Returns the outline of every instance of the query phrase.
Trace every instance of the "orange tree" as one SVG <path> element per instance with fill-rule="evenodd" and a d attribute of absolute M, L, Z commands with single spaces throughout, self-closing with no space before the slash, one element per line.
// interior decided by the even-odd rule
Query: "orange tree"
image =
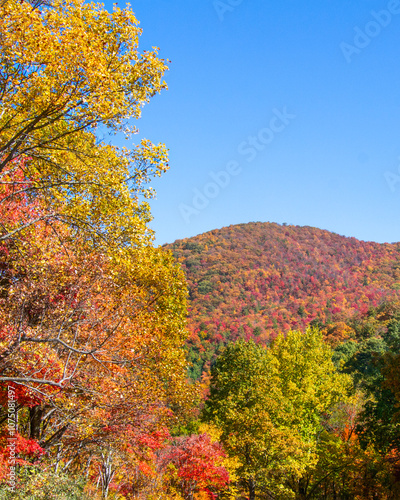
<path fill-rule="evenodd" d="M 155 51 L 138 53 L 139 27 L 132 10 L 115 8 L 111 14 L 98 5 L 73 0 L 47 3 L 7 0 L 0 3 L 0 257 L 0 374 L 2 404 L 6 401 L 7 384 L 16 388 L 20 435 L 36 442 L 47 452 L 47 463 L 59 471 L 86 471 L 89 477 L 99 476 L 105 495 L 122 469 L 136 466 L 142 455 L 141 436 L 159 431 L 191 402 L 191 390 L 186 384 L 185 336 L 186 288 L 183 276 L 169 253 L 151 245 L 152 234 L 147 225 L 151 217 L 146 199 L 152 196 L 149 180 L 167 169 L 166 148 L 146 140 L 130 149 L 116 147 L 96 139 L 98 129 L 131 134 L 127 119 L 138 118 L 143 105 L 166 85 L 162 79 L 166 66 Z"/>
<path fill-rule="evenodd" d="M 191 399 L 190 389 L 186 384 L 186 362 L 183 344 L 185 337 L 186 288 L 182 272 L 174 263 L 170 254 L 151 246 L 121 249 L 113 254 L 102 252 L 87 244 L 84 238 L 72 238 L 69 229 L 57 222 L 41 221 L 18 233 L 18 238 L 6 239 L 2 245 L 2 292 L 0 302 L 0 344 L 1 380 L 6 390 L 7 384 L 17 385 L 20 434 L 35 440 L 50 453 L 47 460 L 57 468 L 91 471 L 111 450 L 115 467 L 131 463 L 133 468 L 141 455 L 141 435 L 156 431 L 172 421 Z M 40 213 L 40 205 L 37 200 L 30 207 Z M 19 215 L 6 209 L 5 214 Z M 3 391 L 3 404 L 7 396 Z"/>

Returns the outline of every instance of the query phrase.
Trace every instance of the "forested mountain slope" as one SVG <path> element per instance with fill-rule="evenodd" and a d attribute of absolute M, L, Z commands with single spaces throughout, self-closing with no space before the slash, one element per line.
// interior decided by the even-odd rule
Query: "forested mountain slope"
<path fill-rule="evenodd" d="M 209 361 L 221 348 L 227 340 L 234 340 L 239 337 L 257 338 L 264 343 L 275 337 L 278 332 L 304 328 L 312 322 L 324 327 L 346 321 L 355 316 L 365 316 L 371 308 L 377 307 L 384 302 L 396 300 L 400 294 L 400 244 L 382 244 L 361 241 L 311 227 L 302 227 L 259 222 L 232 226 L 208 232 L 189 239 L 179 240 L 168 246 L 182 266 L 186 274 L 190 292 L 189 324 L 191 332 L 191 357 L 194 364 L 193 375 L 198 377 L 205 362 Z"/>

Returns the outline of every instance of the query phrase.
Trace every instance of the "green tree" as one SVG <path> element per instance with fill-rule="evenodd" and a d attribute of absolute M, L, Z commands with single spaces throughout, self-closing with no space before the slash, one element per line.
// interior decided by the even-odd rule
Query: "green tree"
<path fill-rule="evenodd" d="M 241 340 L 234 344 L 229 344 L 212 368 L 211 393 L 204 412 L 205 419 L 212 422 L 222 430 L 221 439 L 230 455 L 238 458 L 240 462 L 238 473 L 242 486 L 247 488 L 250 500 L 255 498 L 256 493 L 265 482 L 270 473 L 278 467 L 291 468 L 291 456 L 296 453 L 299 443 L 298 437 L 286 429 L 279 429 L 272 421 L 273 417 L 278 418 L 282 398 L 278 388 L 276 367 L 270 361 L 267 350 L 251 341 L 247 342 Z"/>
<path fill-rule="evenodd" d="M 239 341 L 235 344 L 230 344 L 216 362 L 212 370 L 210 397 L 205 406 L 204 417 L 222 430 L 221 439 L 230 455 L 238 457 L 241 464 L 237 471 L 241 482 L 248 490 L 250 500 L 256 498 L 257 492 L 266 491 L 278 498 L 305 498 L 303 494 L 304 486 L 302 479 L 306 470 L 317 462 L 317 439 L 323 428 L 323 416 L 330 412 L 338 402 L 345 399 L 350 382 L 349 377 L 337 373 L 331 359 L 331 350 L 323 341 L 321 333 L 315 329 L 306 332 L 289 332 L 286 337 L 280 335 L 268 350 L 252 342 Z"/>
<path fill-rule="evenodd" d="M 364 448 L 372 444 L 379 452 L 384 454 L 393 449 L 398 449 L 400 441 L 400 435 L 399 426 L 394 417 L 397 411 L 393 382 L 389 381 L 391 372 L 391 368 L 398 352 L 399 338 L 399 327 L 400 323 L 398 319 L 393 318 L 388 322 L 386 330 L 379 329 L 379 324 L 375 325 L 370 338 L 364 338 L 358 343 L 354 341 L 345 342 L 335 348 L 334 357 L 336 363 L 342 371 L 351 375 L 356 388 L 363 391 L 365 395 L 365 402 L 358 418 L 357 433 Z M 365 327 L 360 327 L 360 331 L 365 331 Z"/>

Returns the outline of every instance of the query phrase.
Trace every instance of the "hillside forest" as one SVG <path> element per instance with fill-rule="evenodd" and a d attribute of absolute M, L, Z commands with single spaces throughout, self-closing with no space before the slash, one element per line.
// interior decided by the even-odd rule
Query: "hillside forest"
<path fill-rule="evenodd" d="M 152 97 L 167 89 L 164 78 L 169 62 L 160 58 L 156 46 L 150 51 L 139 51 L 140 26 L 130 6 L 107 11 L 104 6 L 79 0 L 4 0 L 0 2 L 0 499 L 67 500 L 239 500 L 385 500 L 400 499 L 400 245 L 365 242 L 313 228 L 265 223 L 249 223 L 216 230 L 162 247 L 154 245 L 149 201 L 154 195 L 152 181 L 168 170 L 168 149 L 145 138 L 134 145 L 135 124 Z M 125 136 L 131 146 L 121 147 L 115 136 Z"/>

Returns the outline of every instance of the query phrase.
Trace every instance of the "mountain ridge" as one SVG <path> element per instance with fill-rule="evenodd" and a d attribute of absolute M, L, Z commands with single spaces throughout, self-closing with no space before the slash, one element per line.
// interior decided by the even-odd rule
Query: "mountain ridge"
<path fill-rule="evenodd" d="M 173 251 L 175 257 L 181 264 L 186 274 L 190 297 L 189 320 L 191 359 L 197 376 L 204 367 L 222 348 L 226 342 L 242 337 L 255 339 L 263 343 L 268 343 L 280 332 L 284 333 L 292 329 L 304 329 L 311 324 L 322 326 L 346 321 L 356 315 L 366 315 L 370 309 L 400 298 L 400 243 L 379 243 L 360 240 L 309 226 L 280 225 L 276 223 L 251 222 L 212 230 L 190 238 L 186 238 L 165 246 Z"/>

